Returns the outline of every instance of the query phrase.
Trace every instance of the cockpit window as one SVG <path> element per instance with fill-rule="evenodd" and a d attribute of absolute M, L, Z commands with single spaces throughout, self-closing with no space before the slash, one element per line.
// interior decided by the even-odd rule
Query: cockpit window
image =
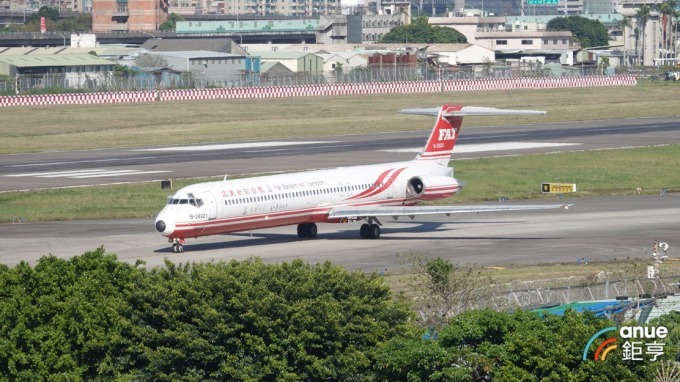
<path fill-rule="evenodd" d="M 167 204 L 180 205 L 189 204 L 196 207 L 201 207 L 204 203 L 202 199 L 199 199 L 193 198 L 191 194 L 190 194 L 188 199 L 184 198 L 169 198 Z"/>
<path fill-rule="evenodd" d="M 196 207 L 201 207 L 203 204 L 203 200 L 201 199 L 189 199 L 189 204 L 190 204 Z"/>

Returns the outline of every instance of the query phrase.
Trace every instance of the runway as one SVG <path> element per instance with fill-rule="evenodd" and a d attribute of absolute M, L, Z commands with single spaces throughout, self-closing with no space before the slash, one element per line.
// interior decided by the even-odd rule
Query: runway
<path fill-rule="evenodd" d="M 21 260 L 34 264 L 41 256 L 52 254 L 61 258 L 69 258 L 103 245 L 107 251 L 118 255 L 119 259 L 132 263 L 141 259 L 149 266 L 161 265 L 166 257 L 174 262 L 240 260 L 255 256 L 271 263 L 290 261 L 297 258 L 313 264 L 328 260 L 354 270 L 399 272 L 406 258 L 396 255 L 412 252 L 432 257 L 439 256 L 461 264 L 501 265 L 576 262 L 578 257 L 586 257 L 591 262 L 650 256 L 653 240 L 666 241 L 671 245 L 671 254 L 677 244 L 673 240 L 680 236 L 680 194 L 662 196 L 636 196 L 601 198 L 563 199 L 558 202 L 574 203 L 574 207 L 568 210 L 521 211 L 508 213 L 462 214 L 449 217 L 421 217 L 414 220 L 383 221 L 383 234 L 379 240 L 363 240 L 358 237 L 359 224 L 319 224 L 319 237 L 304 241 L 297 238 L 294 227 L 282 227 L 246 233 L 188 239 L 183 254 L 173 254 L 164 238 L 155 232 L 152 219 L 133 219 L 94 221 L 52 222 L 0 225 L 0 264 L 15 265 Z"/>
<path fill-rule="evenodd" d="M 431 130 L 431 121 L 424 119 L 419 130 L 408 132 L 360 135 L 318 137 L 313 139 L 283 139 L 275 141 L 212 143 L 201 145 L 153 147 L 0 155 L 0 192 L 6 191 L 79 186 L 185 178 L 302 170 L 408 160 L 414 158 L 424 144 Z M 453 156 L 453 160 L 487 156 L 516 155 L 562 151 L 587 150 L 680 143 L 680 118 L 663 118 L 613 120 L 519 126 L 462 128 Z"/>

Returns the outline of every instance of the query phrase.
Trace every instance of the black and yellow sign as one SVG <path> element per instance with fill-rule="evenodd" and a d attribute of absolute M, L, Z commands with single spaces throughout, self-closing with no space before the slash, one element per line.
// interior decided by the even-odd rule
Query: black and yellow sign
<path fill-rule="evenodd" d="M 576 192 L 576 184 L 570 183 L 542 183 L 541 188 L 541 193 L 569 193 Z"/>

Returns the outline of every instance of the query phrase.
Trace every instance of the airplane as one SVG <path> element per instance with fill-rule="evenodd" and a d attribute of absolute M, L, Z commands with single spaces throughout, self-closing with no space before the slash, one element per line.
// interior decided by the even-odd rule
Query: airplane
<path fill-rule="evenodd" d="M 451 105 L 444 105 L 438 108 L 402 109 L 401 113 L 436 117 L 435 125 L 421 153 L 410 161 L 365 165 L 236 179 L 227 179 L 186 186 L 171 196 L 155 220 L 155 230 L 168 238 L 174 253 L 183 253 L 185 239 L 211 235 L 232 233 L 280 226 L 297 225 L 298 238 L 315 238 L 317 234 L 317 223 L 348 223 L 364 221 L 359 230 L 361 239 L 378 239 L 381 234 L 381 223 L 379 218 L 408 216 L 412 219 L 419 215 L 466 213 L 566 208 L 570 205 L 462 205 L 454 206 L 432 205 L 417 205 L 422 202 L 450 198 L 462 188 L 462 183 L 453 176 L 453 169 L 448 166 L 464 116 L 533 115 L 546 114 L 542 111 L 517 110 Z"/>

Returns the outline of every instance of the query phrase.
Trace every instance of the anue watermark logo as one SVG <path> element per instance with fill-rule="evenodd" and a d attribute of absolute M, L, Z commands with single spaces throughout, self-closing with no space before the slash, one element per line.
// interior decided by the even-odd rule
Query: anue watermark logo
<path fill-rule="evenodd" d="M 668 331 L 666 327 L 662 326 L 649 326 L 645 327 L 639 326 L 624 326 L 618 329 L 619 337 L 625 341 L 621 346 L 622 359 L 626 361 L 643 361 L 645 358 L 655 362 L 659 356 L 663 355 L 665 343 L 660 341 L 667 337 Z M 605 333 L 614 332 L 598 346 L 593 356 L 593 360 L 598 361 L 604 361 L 609 353 L 613 350 L 619 348 L 617 336 L 611 336 L 616 334 L 617 327 L 613 326 L 601 330 L 590 338 L 583 351 L 583 360 L 587 360 L 589 350 L 594 341 Z"/>

